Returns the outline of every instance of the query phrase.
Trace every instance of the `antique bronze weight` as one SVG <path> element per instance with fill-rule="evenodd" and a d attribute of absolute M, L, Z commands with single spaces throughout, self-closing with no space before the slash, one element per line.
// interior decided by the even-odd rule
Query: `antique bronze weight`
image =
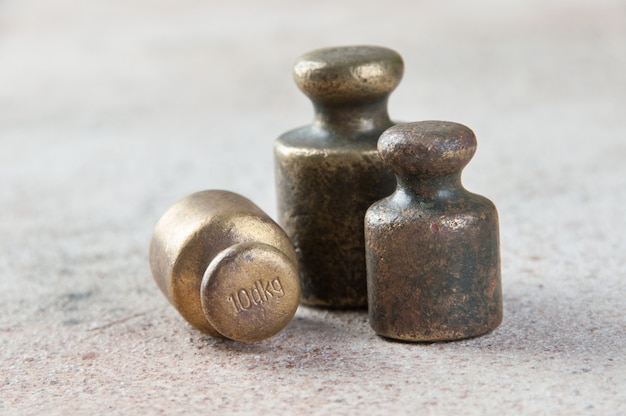
<path fill-rule="evenodd" d="M 427 121 L 397 125 L 384 132 L 377 145 L 383 161 L 397 174 L 397 189 L 392 195 L 374 204 L 368 209 L 365 219 L 365 234 L 367 259 L 369 310 L 370 324 L 377 333 L 386 337 L 410 341 L 430 341 L 453 340 L 482 335 L 496 328 L 502 320 L 502 302 L 499 245 L 498 215 L 494 204 L 484 197 L 469 192 L 461 185 L 461 172 L 476 151 L 476 140 L 473 132 L 465 126 L 450 122 Z"/>
<path fill-rule="evenodd" d="M 367 306 L 365 255 L 363 235 L 363 220 L 366 209 L 375 201 L 392 193 L 395 188 L 395 177 L 383 164 L 376 150 L 376 143 L 381 133 L 394 124 L 388 116 L 387 103 L 389 95 L 400 82 L 403 72 L 403 62 L 400 55 L 389 49 L 371 46 L 356 46 L 320 49 L 301 56 L 294 65 L 294 78 L 298 86 L 314 103 L 315 116 L 312 124 L 285 133 L 275 143 L 276 178 L 279 222 L 293 241 L 299 261 L 303 303 L 316 306 L 353 308 Z"/>
<path fill-rule="evenodd" d="M 168 299 L 191 325 L 210 335 L 246 342 L 258 341 L 273 335 L 286 326 L 296 312 L 300 297 L 297 262 L 293 247 L 285 232 L 259 208 L 246 198 L 227 191 L 211 190 L 192 194 L 175 203 L 161 218 L 155 228 L 150 247 L 150 265 L 155 282 Z"/>

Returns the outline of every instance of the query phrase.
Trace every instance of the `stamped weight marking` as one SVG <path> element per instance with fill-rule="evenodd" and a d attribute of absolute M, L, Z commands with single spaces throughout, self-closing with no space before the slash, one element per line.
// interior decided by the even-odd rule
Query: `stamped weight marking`
<path fill-rule="evenodd" d="M 285 292 L 278 277 L 270 281 L 264 282 L 261 280 L 257 280 L 252 288 L 248 290 L 243 288 L 234 293 L 230 294 L 227 299 L 233 305 L 235 314 L 237 314 L 254 306 L 260 305 L 275 297 L 280 298 L 284 296 Z"/>

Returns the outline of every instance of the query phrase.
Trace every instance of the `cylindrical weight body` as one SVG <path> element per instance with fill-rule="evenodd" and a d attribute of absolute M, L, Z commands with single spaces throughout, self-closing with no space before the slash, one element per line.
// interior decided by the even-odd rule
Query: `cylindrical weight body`
<path fill-rule="evenodd" d="M 293 246 L 284 231 L 259 208 L 246 198 L 228 191 L 211 190 L 192 194 L 175 203 L 161 218 L 155 228 L 150 247 L 150 264 L 155 281 L 166 297 L 189 323 L 198 329 L 213 336 L 222 336 L 241 341 L 255 341 L 273 335 L 287 324 L 296 311 L 300 296 L 296 258 Z"/>

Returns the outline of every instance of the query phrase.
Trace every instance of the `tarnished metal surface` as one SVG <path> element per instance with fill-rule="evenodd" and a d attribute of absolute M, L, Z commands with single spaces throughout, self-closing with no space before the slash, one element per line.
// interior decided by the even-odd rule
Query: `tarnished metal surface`
<path fill-rule="evenodd" d="M 395 186 L 395 177 L 382 163 L 376 149 L 376 143 L 381 133 L 394 124 L 388 116 L 387 107 L 388 96 L 399 83 L 403 72 L 403 61 L 397 53 L 389 49 L 370 46 L 357 46 L 316 50 L 300 57 L 294 66 L 294 78 L 300 89 L 314 102 L 315 116 L 312 124 L 283 134 L 275 143 L 275 158 L 279 221 L 294 243 L 299 261 L 303 304 L 330 307 L 364 307 L 367 303 L 363 220 L 365 212 L 371 203 L 392 193 Z"/>
<path fill-rule="evenodd" d="M 300 293 L 295 252 L 289 239 L 282 229 L 251 201 L 239 195 L 225 191 L 211 190 L 192 194 L 175 203 L 162 217 L 156 225 L 150 248 L 150 266 L 157 285 L 184 318 L 195 327 L 208 334 L 248 342 L 264 339 L 280 331 L 294 315 L 299 302 Z"/>
<path fill-rule="evenodd" d="M 473 131 L 462 125 L 448 122 L 428 121 L 397 125 L 386 131 L 379 140 L 378 147 L 382 159 L 397 174 L 398 186 L 394 194 L 372 205 L 367 212 L 365 219 L 365 234 L 367 258 L 369 309 L 370 324 L 377 333 L 386 337 L 410 341 L 432 341 L 460 339 L 484 334 L 496 328 L 502 320 L 502 306 L 498 216 L 494 204 L 484 197 L 469 192 L 461 185 L 461 171 L 475 154 L 476 140 Z"/>

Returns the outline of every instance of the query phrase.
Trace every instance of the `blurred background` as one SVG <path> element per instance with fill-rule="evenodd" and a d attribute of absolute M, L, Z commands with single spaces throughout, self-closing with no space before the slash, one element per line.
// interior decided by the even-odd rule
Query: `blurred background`
<path fill-rule="evenodd" d="M 23 173 L 96 175 L 82 180 L 88 185 L 126 168 L 124 186 L 159 184 L 160 191 L 178 195 L 197 188 L 220 186 L 225 176 L 234 181 L 235 191 L 254 194 L 259 187 L 271 189 L 271 144 L 276 134 L 311 121 L 311 105 L 291 81 L 291 65 L 298 55 L 319 47 L 352 44 L 373 44 L 391 47 L 405 56 L 406 69 L 404 80 L 390 100 L 390 113 L 397 120 L 447 119 L 462 122 L 475 129 L 482 145 L 476 159 L 498 157 L 502 160 L 500 176 L 529 173 L 517 154 L 538 145 L 535 154 L 550 167 L 593 149 L 601 156 L 607 156 L 591 129 L 598 125 L 623 127 L 625 5 L 619 1 L 481 1 L 470 6 L 461 1 L 317 2 L 313 3 L 233 1 L 226 4 L 209 1 L 19 1 L 3 0 L 0 4 L 0 57 L 2 61 L 0 92 L 0 116 L 4 147 L 1 155 L 9 161 L 21 158 Z M 100 163 L 68 167 L 61 155 L 88 149 L 96 152 L 103 146 L 118 154 L 101 154 Z M 258 163 L 241 166 L 241 152 L 257 155 Z M 176 186 L 166 182 L 172 169 L 183 171 Z M 11 142 L 33 141 L 29 156 Z M 274 204 L 270 195 L 258 201 L 269 211 Z M 228 161 L 230 172 L 216 166 L 215 160 Z M 109 195 L 108 204 L 115 204 L 118 195 Z M 167 158 L 149 157 L 165 151 Z"/>

